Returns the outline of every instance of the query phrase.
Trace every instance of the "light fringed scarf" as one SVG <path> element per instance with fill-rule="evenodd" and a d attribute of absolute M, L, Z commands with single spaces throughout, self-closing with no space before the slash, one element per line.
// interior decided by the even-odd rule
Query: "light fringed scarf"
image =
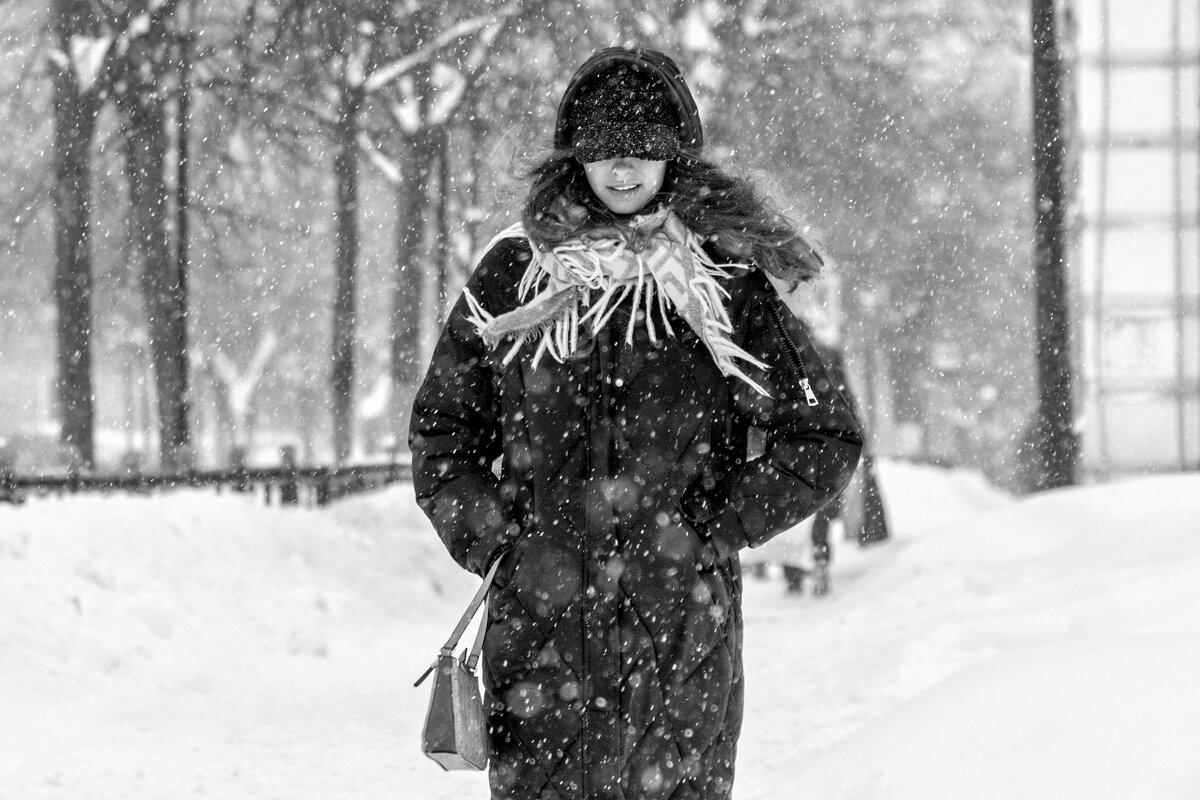
<path fill-rule="evenodd" d="M 467 289 L 465 296 L 470 309 L 469 317 L 487 346 L 495 348 L 507 336 L 516 340 L 502 361 L 507 365 L 527 341 L 540 340 L 532 362 L 535 368 L 545 354 L 560 362 L 578 349 L 580 341 L 598 333 L 623 303 L 629 302 L 629 320 L 624 334 L 626 343 L 632 345 L 640 311 L 650 340 L 657 343 L 660 332 L 674 338 L 667 308 L 673 309 L 702 340 L 722 374 L 738 378 L 766 397 L 769 392 L 750 378 L 738 362 L 766 370 L 768 366 L 731 341 L 732 325 L 724 304 L 729 295 L 717 281 L 731 277 L 731 270 L 751 268 L 745 264 L 716 264 L 703 249 L 701 239 L 668 208 L 635 219 L 628 229 L 612 227 L 598 229 L 545 251 L 531 241 L 532 258 L 517 288 L 521 306 L 493 317 Z M 505 238 L 528 237 L 519 223 L 498 234 L 488 247 Z"/>

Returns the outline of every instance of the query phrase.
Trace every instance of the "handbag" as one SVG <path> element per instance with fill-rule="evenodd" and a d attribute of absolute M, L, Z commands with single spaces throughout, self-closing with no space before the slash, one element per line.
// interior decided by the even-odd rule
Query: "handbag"
<path fill-rule="evenodd" d="M 413 685 L 418 688 L 432 673 L 433 684 L 422 736 L 422 751 L 446 770 L 483 770 L 487 765 L 489 750 L 487 723 L 479 683 L 475 670 L 480 657 L 487 623 L 487 614 L 485 609 L 473 646 L 456 658 L 453 652 L 466 628 L 482 604 L 491 586 L 503 556 L 494 561 L 479 589 L 433 663 Z"/>

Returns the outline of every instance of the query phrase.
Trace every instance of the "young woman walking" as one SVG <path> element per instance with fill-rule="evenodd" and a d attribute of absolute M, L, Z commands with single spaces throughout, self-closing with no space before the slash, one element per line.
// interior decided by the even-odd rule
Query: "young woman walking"
<path fill-rule="evenodd" d="M 742 180 L 728 175 L 702 157 L 703 135 L 697 107 L 674 62 L 653 50 L 613 48 L 596 53 L 576 71 L 559 106 L 553 152 L 535 168 L 520 222 L 493 240 L 450 315 L 413 408 L 411 442 L 417 498 L 457 563 L 480 576 L 500 557 L 484 649 L 484 682 L 490 704 L 490 783 L 493 800 L 718 800 L 730 797 L 743 705 L 739 550 L 762 543 L 813 513 L 842 489 L 855 468 L 862 442 L 854 415 L 823 369 L 807 335 L 777 295 L 765 273 L 792 285 L 817 275 L 821 257 Z M 763 456 L 746 460 L 748 427 L 766 432 Z"/>

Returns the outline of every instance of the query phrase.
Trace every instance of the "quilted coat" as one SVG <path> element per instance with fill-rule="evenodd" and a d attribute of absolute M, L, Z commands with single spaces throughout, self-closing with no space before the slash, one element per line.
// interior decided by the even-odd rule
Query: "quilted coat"
<path fill-rule="evenodd" d="M 743 705 L 740 549 L 765 542 L 808 516 L 840 491 L 854 470 L 862 443 L 855 415 L 826 375 L 807 335 L 757 268 L 724 281 L 736 342 L 770 366 L 753 374 L 772 394 L 769 398 L 719 372 L 705 346 L 681 319 L 672 319 L 676 335 L 651 342 L 642 324 L 632 345 L 626 344 L 627 306 L 565 364 L 545 358 L 533 369 L 531 345 L 504 367 L 508 344 L 489 350 L 469 323 L 463 298 L 453 308 L 414 406 L 410 432 L 417 498 L 456 562 L 478 575 L 503 554 L 489 609 L 483 678 L 490 709 L 491 741 L 490 786 L 494 800 L 643 800 L 717 800 L 730 797 Z M 525 241 L 507 238 L 491 248 L 467 284 L 471 292 L 493 315 L 511 309 L 530 254 Z M 765 452 L 748 461 L 745 442 L 751 425 L 765 432 Z"/>

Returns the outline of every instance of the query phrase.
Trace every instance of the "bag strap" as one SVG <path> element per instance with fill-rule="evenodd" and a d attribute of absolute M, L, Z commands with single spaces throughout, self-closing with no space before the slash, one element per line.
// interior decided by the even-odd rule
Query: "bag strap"
<path fill-rule="evenodd" d="M 475 669 L 480 657 L 484 641 L 488 623 L 488 619 L 486 611 L 481 617 L 475 640 L 469 653 L 469 656 L 466 660 L 465 665 L 469 672 L 474 673 Z"/>
<path fill-rule="evenodd" d="M 453 655 L 453 651 L 467 627 L 486 597 L 500 565 L 506 554 L 502 554 L 494 560 L 481 585 L 449 637 L 439 652 L 439 657 Z M 482 648 L 487 619 L 486 614 L 482 620 L 467 663 L 469 669 L 473 670 Z M 413 685 L 418 687 L 437 666 L 437 658 Z"/>

